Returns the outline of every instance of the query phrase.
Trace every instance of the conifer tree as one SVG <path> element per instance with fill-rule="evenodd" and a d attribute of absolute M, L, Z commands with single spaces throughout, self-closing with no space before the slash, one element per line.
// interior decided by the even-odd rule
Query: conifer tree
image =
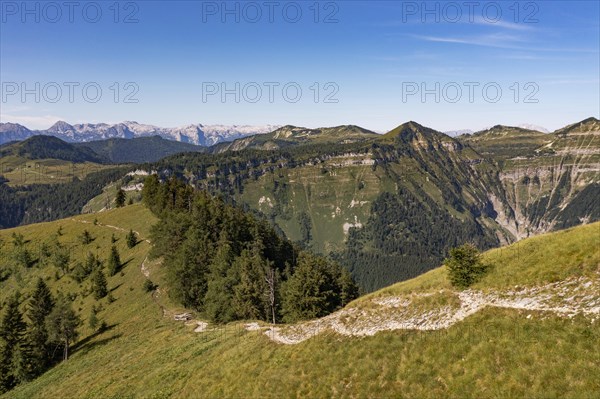
<path fill-rule="evenodd" d="M 85 245 L 90 244 L 94 239 L 89 231 L 87 229 L 81 234 L 80 238 L 79 236 L 81 242 Z"/>
<path fill-rule="evenodd" d="M 30 300 L 27 315 L 31 323 L 27 333 L 29 342 L 31 346 L 31 362 L 34 375 L 40 375 L 50 364 L 50 345 L 48 341 L 48 333 L 45 322 L 47 317 L 51 312 L 54 306 L 54 300 L 50 291 L 43 279 L 39 278 L 37 282 L 36 288 Z"/>
<path fill-rule="evenodd" d="M 69 249 L 65 247 L 59 246 L 55 248 L 55 252 L 52 256 L 52 262 L 56 268 L 60 269 L 65 275 L 69 270 L 70 256 Z"/>
<path fill-rule="evenodd" d="M 119 253 L 115 245 L 113 245 L 111 249 L 111 253 L 108 260 L 107 269 L 109 276 L 112 276 L 116 274 L 119 270 L 121 266 L 120 254 Z"/>
<path fill-rule="evenodd" d="M 487 266 L 483 264 L 479 251 L 474 245 L 467 243 L 449 250 L 449 257 L 444 260 L 444 264 L 447 268 L 449 280 L 453 286 L 462 289 L 466 288 L 478 280 L 487 270 Z"/>
<path fill-rule="evenodd" d="M 25 358 L 26 340 L 25 336 L 26 330 L 26 324 L 19 309 L 19 294 L 17 293 L 10 298 L 6 307 L 6 311 L 0 326 L 0 337 L 3 342 L 2 349 L 0 355 L 0 392 L 5 392 L 11 389 L 23 379 L 23 366 L 27 361 Z"/>
<path fill-rule="evenodd" d="M 94 298 L 97 300 L 104 298 L 108 293 L 107 283 L 106 278 L 104 274 L 101 269 L 96 269 L 92 276 L 92 291 L 94 294 Z"/>
<path fill-rule="evenodd" d="M 118 208 L 123 207 L 125 204 L 126 196 L 124 191 L 122 188 L 118 188 L 115 201 L 117 209 Z"/>
<path fill-rule="evenodd" d="M 29 250 L 23 247 L 17 247 L 15 254 L 15 258 L 14 259 L 16 264 L 24 268 L 28 268 L 32 266 L 34 264 L 34 260 Z"/>
<path fill-rule="evenodd" d="M 210 265 L 210 278 L 207 285 L 207 291 L 204 300 L 204 304 L 205 312 L 210 319 L 219 322 L 226 322 L 235 319 L 232 304 L 233 292 L 233 285 L 235 282 L 235 270 L 233 270 L 232 263 L 234 259 L 234 254 L 228 241 L 224 237 L 223 233 L 219 243 L 218 250 Z"/>
<path fill-rule="evenodd" d="M 92 273 L 93 271 L 101 266 L 101 262 L 100 261 L 93 253 L 89 252 L 85 263 L 85 270 L 87 271 L 88 275 Z"/>
<path fill-rule="evenodd" d="M 283 290 L 282 306 L 285 320 L 291 322 L 302 319 L 314 318 L 323 316 L 334 311 L 349 301 L 358 296 L 358 289 L 348 274 L 336 263 L 322 257 L 303 252 L 300 257 L 293 274 L 284 285 Z"/>
<path fill-rule="evenodd" d="M 126 237 L 126 240 L 128 248 L 133 248 L 137 243 L 137 235 L 134 231 L 130 229 L 130 230 Z"/>
<path fill-rule="evenodd" d="M 96 331 L 97 328 L 99 324 L 99 319 L 98 321 L 97 313 L 95 307 L 93 307 L 91 311 L 90 316 L 88 320 L 88 324 L 91 329 L 95 331 Z"/>
<path fill-rule="evenodd" d="M 268 305 L 267 299 L 268 288 L 265 277 L 265 262 L 257 252 L 253 251 L 244 250 L 236 260 L 233 267 L 237 268 L 237 272 L 239 276 L 237 283 L 234 288 L 234 308 L 236 312 L 236 316 L 241 319 L 262 319 L 269 318 Z"/>

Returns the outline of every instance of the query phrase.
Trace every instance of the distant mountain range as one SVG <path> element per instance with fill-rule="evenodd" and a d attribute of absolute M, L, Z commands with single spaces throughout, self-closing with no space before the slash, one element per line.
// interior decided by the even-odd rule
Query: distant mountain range
<path fill-rule="evenodd" d="M 271 132 L 280 127 L 276 125 L 251 126 L 247 125 L 210 125 L 194 124 L 186 126 L 171 128 L 166 128 L 129 121 L 116 124 L 99 123 L 95 124 L 88 123 L 71 125 L 63 121 L 59 121 L 47 130 L 31 130 L 22 125 L 13 123 L 0 123 L 0 144 L 15 141 L 20 141 L 36 135 L 46 135 L 56 137 L 68 142 L 86 142 L 116 138 L 128 139 L 142 137 L 159 136 L 166 139 L 203 146 L 211 146 L 221 142 L 225 142 L 252 135 Z"/>
<path fill-rule="evenodd" d="M 221 143 L 227 143 L 238 139 L 261 134 L 271 133 L 286 126 L 274 125 L 210 125 L 194 124 L 172 128 L 167 128 L 130 121 L 115 124 L 99 123 L 70 124 L 63 121 L 59 121 L 46 130 L 32 130 L 22 125 L 14 123 L 0 123 L 0 145 L 12 141 L 21 141 L 35 135 L 44 135 L 57 137 L 65 141 L 78 143 L 110 139 L 114 138 L 127 139 L 142 137 L 160 136 L 165 139 L 208 147 Z M 548 130 L 540 126 L 528 124 L 520 124 L 519 128 L 547 133 Z M 476 132 L 470 129 L 463 129 L 443 132 L 452 137 Z M 318 131 L 319 129 L 302 129 L 307 130 Z M 253 142 L 250 146 L 257 145 Z M 487 128 L 480 131 L 489 130 Z"/>

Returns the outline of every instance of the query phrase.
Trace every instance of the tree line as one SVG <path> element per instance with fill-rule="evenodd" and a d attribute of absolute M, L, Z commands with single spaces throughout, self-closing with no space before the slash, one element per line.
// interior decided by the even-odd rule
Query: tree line
<path fill-rule="evenodd" d="M 58 361 L 68 359 L 70 347 L 78 336 L 77 329 L 80 323 L 80 318 L 71 307 L 70 303 L 67 298 L 61 296 L 54 298 L 45 282 L 40 278 L 37 282 L 35 290 L 28 303 L 25 315 L 19 308 L 19 292 L 15 293 L 8 301 L 5 312 L 0 325 L 0 336 L 2 345 L 0 349 L 0 393 L 6 392 L 18 384 L 24 382 L 29 381 L 38 376 Z"/>
<path fill-rule="evenodd" d="M 12 187 L 0 180 L 0 228 L 9 228 L 21 225 L 55 220 L 79 214 L 86 203 L 96 196 L 102 193 L 103 188 L 111 182 L 119 179 L 127 172 L 128 168 L 114 168 L 92 173 L 82 180 L 74 177 L 73 182 L 57 184 L 35 184 L 27 186 Z"/>

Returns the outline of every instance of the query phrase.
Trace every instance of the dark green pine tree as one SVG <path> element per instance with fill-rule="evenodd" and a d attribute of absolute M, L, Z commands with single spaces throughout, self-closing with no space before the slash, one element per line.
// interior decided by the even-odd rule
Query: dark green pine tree
<path fill-rule="evenodd" d="M 353 279 L 349 271 L 339 265 L 340 273 L 337 280 L 339 287 L 340 304 L 342 307 L 346 305 L 353 300 L 359 297 L 360 293 L 359 288 Z"/>
<path fill-rule="evenodd" d="M 452 285 L 460 289 L 465 289 L 478 280 L 487 270 L 487 266 L 483 264 L 479 251 L 473 244 L 466 243 L 458 247 L 452 248 L 449 252 L 449 257 L 443 261 L 447 269 L 449 279 Z"/>
<path fill-rule="evenodd" d="M 125 192 L 121 189 L 123 188 L 118 188 L 115 201 L 117 209 L 118 208 L 123 207 L 125 204 L 126 197 Z"/>
<path fill-rule="evenodd" d="M 16 264 L 20 266 L 20 267 L 27 268 L 31 267 L 34 263 L 34 260 L 30 252 L 26 248 L 22 247 L 18 247 L 14 259 Z"/>
<path fill-rule="evenodd" d="M 225 237 L 227 235 L 222 233 L 217 252 L 210 265 L 210 278 L 207 284 L 207 290 L 204 303 L 205 307 L 205 313 L 211 320 L 219 322 L 227 322 L 235 319 L 234 311 L 232 306 L 233 298 L 233 285 L 235 284 L 237 272 L 235 266 L 231 264 L 234 260 L 234 254 L 230 244 Z"/>
<path fill-rule="evenodd" d="M 27 315 L 31 323 L 28 330 L 28 338 L 31 348 L 31 361 L 32 371 L 34 375 L 39 375 L 50 365 L 51 357 L 50 344 L 48 341 L 48 333 L 45 322 L 47 317 L 54 307 L 54 300 L 50 291 L 43 279 L 39 278 L 37 282 L 36 288 L 30 300 Z"/>
<path fill-rule="evenodd" d="M 0 355 L 0 393 L 5 392 L 11 389 L 21 381 L 27 380 L 28 370 L 28 357 L 25 333 L 26 333 L 26 324 L 23 320 L 23 316 L 19 309 L 19 295 L 17 292 L 9 301 L 6 307 L 6 312 L 3 318 L 0 327 L 0 338 L 4 341 Z"/>
<path fill-rule="evenodd" d="M 108 293 L 107 283 L 106 278 L 104 274 L 101 269 L 96 269 L 92 276 L 92 291 L 96 300 L 98 300 L 105 297 Z"/>
<path fill-rule="evenodd" d="M 298 263 L 291 278 L 284 283 L 283 290 L 282 307 L 285 321 L 292 322 L 303 319 L 321 317 L 337 309 L 340 305 L 338 278 L 339 272 L 333 263 L 322 257 L 303 252 L 299 258 Z"/>
<path fill-rule="evenodd" d="M 91 274 L 93 271 L 101 266 L 101 262 L 100 261 L 93 253 L 89 252 L 85 262 L 84 269 L 87 273 L 87 275 Z"/>
<path fill-rule="evenodd" d="M 133 248 L 137 243 L 137 237 L 136 233 L 132 230 L 130 228 L 130 230 L 126 237 L 126 240 L 128 248 Z"/>
<path fill-rule="evenodd" d="M 115 245 L 113 245 L 111 249 L 111 253 L 109 257 L 108 262 L 107 269 L 109 276 L 113 276 L 114 275 L 120 270 L 121 264 L 120 255 Z"/>
<path fill-rule="evenodd" d="M 82 244 L 86 245 L 91 243 L 94 239 L 89 231 L 86 229 L 79 237 Z"/>
<path fill-rule="evenodd" d="M 234 263 L 238 276 L 237 283 L 234 288 L 233 305 L 236 313 L 236 317 L 240 319 L 269 319 L 269 307 L 267 294 L 269 289 L 267 283 L 266 278 L 267 263 L 256 250 L 244 250 Z"/>
<path fill-rule="evenodd" d="M 94 331 L 98 328 L 99 322 L 99 320 L 97 316 L 97 313 L 94 308 L 93 307 L 89 317 L 88 322 L 89 327 Z"/>

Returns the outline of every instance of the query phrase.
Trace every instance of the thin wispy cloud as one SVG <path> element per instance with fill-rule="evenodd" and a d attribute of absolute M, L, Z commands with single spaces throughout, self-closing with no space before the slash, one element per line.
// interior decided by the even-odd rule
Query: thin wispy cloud
<path fill-rule="evenodd" d="M 444 36 L 414 35 L 412 36 L 420 40 L 433 42 L 472 45 L 488 47 L 509 48 L 516 48 L 515 43 L 521 43 L 526 40 L 522 37 L 514 35 L 500 34 L 487 34 L 483 35 L 478 35 L 458 37 Z"/>
<path fill-rule="evenodd" d="M 600 51 L 592 49 L 570 48 L 552 48 L 532 46 L 530 47 L 517 44 L 518 43 L 525 43 L 526 39 L 508 35 L 478 35 L 458 37 L 444 36 L 414 35 L 410 35 L 414 38 L 425 41 L 433 42 L 459 44 L 488 47 L 527 51 L 550 52 L 588 53 L 597 53 Z"/>
<path fill-rule="evenodd" d="M 483 26 L 493 28 L 499 28 L 504 30 L 517 31 L 525 31 L 530 32 L 538 29 L 538 23 L 530 22 L 521 22 L 517 23 L 500 19 L 499 20 L 487 19 L 480 16 L 475 16 L 470 18 L 462 18 L 456 21 L 444 19 L 436 20 L 420 19 L 418 18 L 406 20 L 393 20 L 376 23 L 372 26 L 387 27 L 410 26 L 412 27 L 420 25 L 425 26 L 440 25 L 451 26 L 455 25 L 466 26 L 464 25 Z"/>
<path fill-rule="evenodd" d="M 491 27 L 496 28 L 500 28 L 508 30 L 521 31 L 533 31 L 536 24 L 530 23 L 518 23 L 501 20 L 496 21 L 490 20 L 479 16 L 474 18 L 473 22 L 465 21 L 465 23 L 472 23 L 477 25 Z"/>

